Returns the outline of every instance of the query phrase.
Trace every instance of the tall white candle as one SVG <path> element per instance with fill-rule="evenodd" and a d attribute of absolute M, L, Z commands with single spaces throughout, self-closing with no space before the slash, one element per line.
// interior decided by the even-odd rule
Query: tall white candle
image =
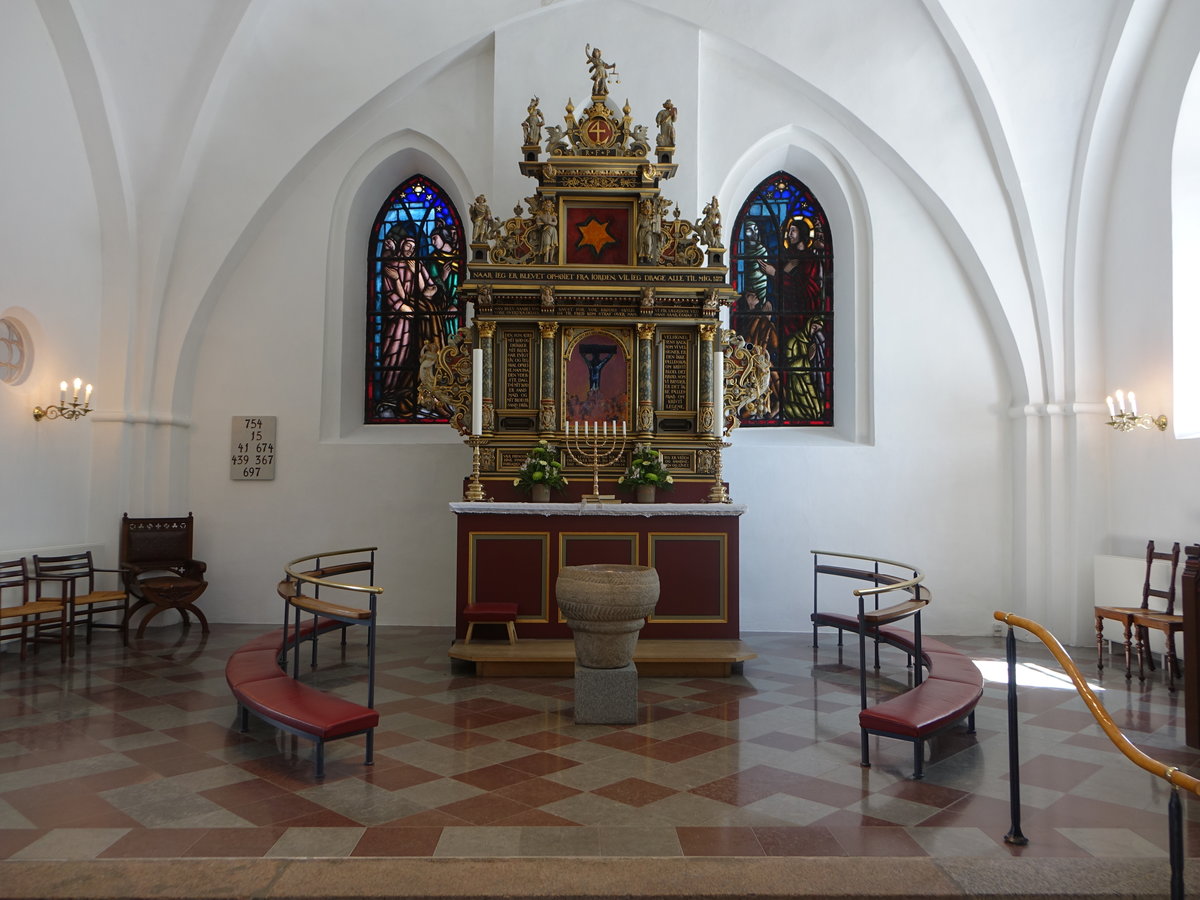
<path fill-rule="evenodd" d="M 626 421 L 622 421 L 622 428 L 621 435 L 623 439 L 626 437 Z"/>
<path fill-rule="evenodd" d="M 1117 406 L 1121 414 L 1125 414 L 1125 404 L 1124 395 L 1122 390 L 1116 390 L 1116 398 Z"/>
<path fill-rule="evenodd" d="M 1131 414 L 1136 417 L 1137 415 L 1137 406 L 1134 392 L 1130 391 L 1127 396 Z"/>
<path fill-rule="evenodd" d="M 73 382 L 73 387 L 74 391 L 73 396 L 73 402 L 78 403 L 79 394 L 82 384 L 81 378 L 76 377 Z"/>
<path fill-rule="evenodd" d="M 472 350 L 472 396 L 471 419 L 471 434 L 477 436 L 482 433 L 483 369 L 484 364 L 483 357 L 483 351 L 480 347 Z"/>
<path fill-rule="evenodd" d="M 1115 406 L 1113 397 L 1110 395 L 1106 397 L 1106 401 L 1110 417 L 1111 418 L 1115 418 Z"/>
<path fill-rule="evenodd" d="M 725 412 L 724 405 L 725 400 L 724 383 L 724 354 L 719 334 L 714 346 L 713 372 L 714 410 L 713 433 L 715 437 L 721 438 L 723 433 Z"/>
<path fill-rule="evenodd" d="M 67 388 L 67 382 L 63 380 L 60 384 L 60 405 L 65 405 L 65 400 Z"/>
<path fill-rule="evenodd" d="M 93 390 L 93 385 L 87 384 L 85 387 L 85 394 L 84 405 L 86 406 L 89 404 L 91 395 Z"/>

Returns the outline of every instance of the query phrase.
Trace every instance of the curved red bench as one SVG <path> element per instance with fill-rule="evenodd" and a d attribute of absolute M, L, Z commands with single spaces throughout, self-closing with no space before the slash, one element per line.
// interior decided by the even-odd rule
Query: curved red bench
<path fill-rule="evenodd" d="M 861 708 L 859 718 L 861 737 L 862 766 L 869 766 L 869 734 L 911 741 L 914 745 L 914 779 L 923 778 L 924 742 L 966 717 L 969 734 L 975 731 L 974 709 L 983 693 L 983 675 L 970 659 L 945 643 L 921 637 L 921 610 L 933 600 L 928 588 L 920 583 L 910 583 L 919 575 L 914 570 L 912 578 L 881 570 L 881 564 L 897 568 L 904 564 L 814 550 L 813 643 L 817 647 L 817 629 L 822 626 L 837 628 L 839 647 L 846 630 L 859 635 Z M 874 706 L 867 707 L 865 643 L 868 637 L 875 642 L 875 669 L 880 669 L 878 643 L 885 643 L 903 650 L 915 664 L 914 688 Z M 818 608 L 818 576 L 829 575 L 869 582 L 875 588 L 895 586 L 910 596 L 891 606 L 879 609 L 879 599 L 886 591 L 873 593 L 875 609 L 867 609 L 860 594 L 856 615 Z M 822 556 L 871 563 L 870 569 L 820 561 Z M 894 623 L 911 618 L 915 626 L 912 631 L 897 627 Z"/>
<path fill-rule="evenodd" d="M 862 737 L 862 765 L 870 766 L 867 736 L 871 734 L 910 741 L 914 744 L 914 779 L 923 778 L 924 742 L 963 719 L 967 719 L 967 733 L 975 733 L 975 708 L 983 692 L 983 676 L 971 659 L 944 643 L 926 637 L 922 643 L 920 655 L 928 673 L 912 690 L 860 711 L 859 720 Z M 911 654 L 916 654 L 915 634 L 900 629 L 886 628 L 880 639 Z"/>
<path fill-rule="evenodd" d="M 326 741 L 363 734 L 367 735 L 365 765 L 373 764 L 373 730 L 379 723 L 379 711 L 326 693 L 289 677 L 282 667 L 286 651 L 306 640 L 314 640 L 319 633 L 343 627 L 343 623 L 336 620 L 317 618 L 300 624 L 299 628 L 288 633 L 286 648 L 284 629 L 278 629 L 254 638 L 234 652 L 227 662 L 225 671 L 227 682 L 238 703 L 242 732 L 248 731 L 250 713 L 287 732 L 313 740 L 316 744 L 315 774 L 317 779 L 324 778 L 324 745 Z"/>

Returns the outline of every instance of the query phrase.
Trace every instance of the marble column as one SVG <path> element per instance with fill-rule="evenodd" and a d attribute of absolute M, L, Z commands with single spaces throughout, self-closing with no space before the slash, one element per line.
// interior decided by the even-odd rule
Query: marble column
<path fill-rule="evenodd" d="M 637 398 L 638 405 L 636 422 L 635 426 L 639 439 L 649 439 L 653 437 L 654 425 L 653 396 L 653 341 L 656 327 L 654 323 L 637 323 L 638 337 Z"/>
<path fill-rule="evenodd" d="M 555 376 L 556 355 L 555 350 L 555 338 L 559 326 L 557 322 L 538 322 L 541 339 L 541 359 L 539 431 L 542 437 L 551 438 L 557 429 L 557 414 Z"/>

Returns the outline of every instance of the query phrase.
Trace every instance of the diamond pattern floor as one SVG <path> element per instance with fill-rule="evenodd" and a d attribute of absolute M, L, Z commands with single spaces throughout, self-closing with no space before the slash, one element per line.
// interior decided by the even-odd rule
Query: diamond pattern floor
<path fill-rule="evenodd" d="M 973 737 L 955 729 L 932 743 L 923 782 L 912 781 L 910 744 L 874 738 L 871 769 L 859 767 L 857 652 L 825 634 L 815 651 L 807 634 L 744 634 L 758 656 L 733 678 L 642 678 L 640 722 L 627 727 L 573 725 L 571 679 L 475 678 L 450 668 L 450 630 L 391 627 L 380 630 L 376 704 L 382 716 L 374 767 L 363 767 L 361 738 L 328 744 L 326 780 L 313 780 L 312 745 L 256 721 L 241 735 L 222 669 L 231 651 L 266 628 L 215 624 L 209 637 L 172 627 L 122 649 L 115 634 L 100 634 L 64 667 L 46 647 L 22 663 L 13 652 L 0 653 L 0 859 L 259 857 L 701 856 L 1124 857 L 1167 858 L 1167 789 L 1117 754 L 1045 652 L 1023 643 L 1020 706 L 1022 829 L 1031 842 L 1021 849 L 1002 842 L 1010 823 L 1003 641 L 997 638 L 942 638 L 978 660 L 989 679 Z M 1141 684 L 1110 668 L 1101 680 L 1103 701 L 1133 742 L 1163 761 L 1200 774 L 1200 754 L 1184 746 L 1182 701 L 1156 676 Z M 320 642 L 318 667 L 301 678 L 360 702 L 365 699 L 365 649 L 354 637 L 344 650 L 333 637 Z M 903 655 L 885 648 L 876 695 L 905 689 L 908 676 Z M 1200 827 L 1188 827 L 1186 853 L 1200 856 Z M 1095 673 L 1095 650 L 1073 652 L 1085 673 Z M 1197 804 L 1184 802 L 1189 824 Z"/>

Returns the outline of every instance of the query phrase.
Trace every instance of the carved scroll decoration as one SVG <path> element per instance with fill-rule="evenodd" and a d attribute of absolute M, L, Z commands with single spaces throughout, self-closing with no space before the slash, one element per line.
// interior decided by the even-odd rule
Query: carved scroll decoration
<path fill-rule="evenodd" d="M 723 431 L 726 435 L 739 425 L 741 416 L 758 413 L 770 395 L 770 359 L 765 349 L 747 343 L 743 337 L 731 331 L 725 331 L 725 361 L 724 365 L 725 415 Z"/>
<path fill-rule="evenodd" d="M 463 329 L 456 333 L 447 345 L 438 350 L 432 341 L 428 341 L 423 345 L 420 360 L 418 402 L 426 408 L 449 415 L 450 425 L 463 435 L 470 435 L 471 382 L 472 374 L 470 329 Z"/>

